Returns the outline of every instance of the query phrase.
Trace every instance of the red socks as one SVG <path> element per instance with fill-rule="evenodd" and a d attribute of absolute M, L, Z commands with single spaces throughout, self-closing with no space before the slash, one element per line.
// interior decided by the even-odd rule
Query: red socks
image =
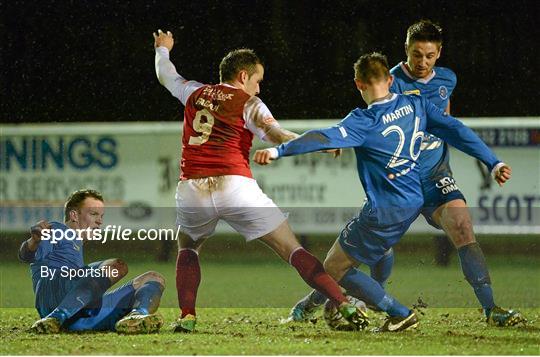
<path fill-rule="evenodd" d="M 296 268 L 302 278 L 308 285 L 317 290 L 338 305 L 343 302 L 347 302 L 346 298 L 343 294 L 339 286 L 333 278 L 324 270 L 323 266 L 318 259 L 301 247 L 293 251 L 289 257 L 289 261 L 292 266 Z"/>
<path fill-rule="evenodd" d="M 188 314 L 195 315 L 195 307 L 197 292 L 201 279 L 201 275 L 198 255 L 194 250 L 188 249 L 181 249 L 178 253 L 176 265 L 176 284 L 179 306 L 181 310 L 181 317 L 184 317 Z"/>

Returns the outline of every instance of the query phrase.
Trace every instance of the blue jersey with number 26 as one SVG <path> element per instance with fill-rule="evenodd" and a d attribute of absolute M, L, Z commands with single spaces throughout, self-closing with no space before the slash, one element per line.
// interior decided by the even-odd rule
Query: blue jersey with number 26
<path fill-rule="evenodd" d="M 426 98 L 436 106 L 442 110 L 446 109 L 449 103 L 450 97 L 457 83 L 457 77 L 453 71 L 444 67 L 434 67 L 431 75 L 425 79 L 420 79 L 413 77 L 403 62 L 390 69 L 390 73 L 394 76 L 394 80 L 390 89 L 391 92 L 402 94 L 412 94 L 419 95 Z M 420 174 L 423 179 L 430 179 L 437 178 L 439 172 L 445 174 L 449 169 L 449 154 L 448 147 L 437 136 L 426 134 L 423 141 L 421 157 L 420 159 L 423 163 Z"/>
<path fill-rule="evenodd" d="M 499 162 L 492 152 L 478 137 L 473 131 L 466 127 L 458 120 L 448 115 L 422 97 L 392 94 L 391 98 L 373 103 L 366 109 L 357 108 L 351 112 L 337 125 L 326 129 L 310 130 L 298 138 L 277 147 L 279 156 L 287 156 L 327 149 L 340 148 L 354 148 L 357 160 L 358 174 L 367 197 L 367 201 L 361 213 L 375 226 L 386 226 L 402 222 L 413 216 L 423 204 L 423 198 L 418 167 L 423 163 L 418 161 L 424 130 L 441 137 L 457 148 L 481 160 L 491 169 Z"/>

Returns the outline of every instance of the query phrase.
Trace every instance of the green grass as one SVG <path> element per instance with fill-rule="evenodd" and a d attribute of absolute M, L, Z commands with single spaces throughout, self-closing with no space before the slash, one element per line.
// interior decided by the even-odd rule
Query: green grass
<path fill-rule="evenodd" d="M 2 309 L 0 315 L 2 320 L 0 354 L 95 354 L 210 355 L 272 355 L 276 354 L 295 355 L 335 355 L 388 354 L 411 355 L 426 354 L 461 355 L 465 354 L 484 355 L 535 355 L 539 354 L 540 337 L 540 308 L 522 310 L 531 321 L 528 325 L 520 327 L 502 328 L 487 326 L 476 309 L 427 309 L 417 330 L 393 334 L 378 334 L 369 330 L 358 332 L 340 332 L 330 331 L 321 320 L 316 324 L 280 325 L 279 318 L 286 315 L 288 309 L 268 308 L 207 308 L 199 310 L 198 330 L 195 334 L 174 334 L 166 327 L 160 334 L 139 336 L 120 336 L 115 333 L 73 333 L 49 336 L 34 335 L 26 331 L 35 318 L 35 314 L 30 308 L 20 309 Z M 172 322 L 177 312 L 173 307 L 160 310 L 167 322 Z M 373 327 L 381 324 L 383 315 L 372 313 Z"/>
<path fill-rule="evenodd" d="M 488 327 L 484 322 L 471 288 L 465 281 L 455 258 L 450 267 L 442 268 L 434 265 L 430 255 L 398 254 L 388 291 L 411 307 L 420 297 L 427 305 L 418 330 L 396 334 L 375 334 L 369 330 L 382 324 L 383 314 L 372 314 L 372 325 L 366 332 L 331 332 L 323 323 L 289 326 L 279 325 L 279 318 L 286 316 L 290 307 L 309 290 L 292 268 L 272 257 L 260 260 L 253 255 L 210 257 L 203 254 L 201 263 L 203 276 L 198 299 L 198 333 L 190 335 L 172 334 L 167 326 L 159 335 L 139 336 L 119 336 L 114 333 L 92 333 L 39 336 L 28 333 L 27 329 L 38 317 L 33 305 L 33 296 L 28 267 L 22 263 L 4 262 L 0 265 L 0 354 L 192 354 L 233 355 L 250 354 L 257 355 L 288 354 L 312 355 L 405 354 L 540 354 L 540 285 L 538 281 L 540 266 L 538 257 L 514 255 L 508 256 L 487 256 L 497 303 L 505 307 L 519 308 L 530 321 L 526 326 L 507 328 Z M 155 270 L 164 274 L 169 285 L 165 291 L 160 310 L 169 325 L 177 315 L 176 292 L 174 286 L 174 264 L 135 260 L 128 260 L 131 278 L 147 270 Z"/>
<path fill-rule="evenodd" d="M 221 258 L 210 258 L 203 255 L 201 260 L 202 280 L 199 292 L 198 305 L 204 307 L 290 307 L 310 290 L 298 276 L 294 269 L 276 258 L 271 257 L 260 260 L 247 256 L 241 256 Z M 397 255 L 394 269 L 388 284 L 388 291 L 410 306 L 420 298 L 431 307 L 477 307 L 476 299 L 470 286 L 464 279 L 456 258 L 449 267 L 439 267 L 433 264 L 430 256 L 414 256 L 406 254 Z M 524 307 L 540 307 L 540 284 L 537 278 L 540 274 L 540 261 L 536 256 L 505 256 L 487 257 L 497 301 L 501 306 Z M 34 299 L 28 266 L 18 262 L 0 263 L 0 307 L 34 307 Z M 162 300 L 162 307 L 176 307 L 175 272 L 175 262 L 163 263 L 135 260 L 129 262 L 129 279 L 148 270 L 156 270 L 164 275 L 168 284 Z"/>

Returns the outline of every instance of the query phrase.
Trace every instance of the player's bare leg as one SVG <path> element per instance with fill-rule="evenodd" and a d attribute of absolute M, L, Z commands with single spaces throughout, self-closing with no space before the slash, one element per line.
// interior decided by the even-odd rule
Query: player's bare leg
<path fill-rule="evenodd" d="M 500 326 L 510 326 L 527 321 L 519 312 L 505 309 L 496 306 L 493 296 L 490 277 L 484 255 L 479 245 L 476 241 L 471 217 L 465 201 L 458 199 L 446 203 L 435 210 L 432 216 L 433 220 L 444 230 L 451 240 L 458 252 L 462 269 L 466 279 L 473 288 L 476 295 L 484 310 L 488 323 Z"/>
<path fill-rule="evenodd" d="M 108 277 L 111 282 L 111 286 L 115 284 L 128 274 L 128 266 L 122 259 L 116 258 L 111 258 L 113 259 L 108 259 L 104 261 L 99 265 L 98 269 L 106 269 L 110 271 L 114 270 L 117 274 L 112 274 Z"/>
<path fill-rule="evenodd" d="M 318 259 L 304 249 L 300 244 L 291 230 L 286 220 L 277 229 L 259 239 L 266 244 L 276 252 L 282 259 L 286 261 L 296 269 L 302 278 L 308 285 L 322 293 L 338 306 L 341 313 L 356 329 L 362 329 L 366 327 L 369 322 L 365 313 L 350 304 L 338 285 L 334 279 L 325 271 L 323 266 Z"/>
<path fill-rule="evenodd" d="M 197 293 L 201 278 L 201 274 L 198 255 L 206 238 L 202 238 L 195 241 L 183 233 L 179 233 L 179 247 L 176 265 L 176 284 L 179 307 L 181 311 L 180 316 L 173 325 L 173 332 L 194 332 L 196 321 L 196 313 L 195 308 Z"/>
<path fill-rule="evenodd" d="M 324 268 L 336 281 L 340 281 L 350 268 L 356 267 L 360 264 L 349 256 L 342 248 L 338 240 L 336 240 L 333 245 L 328 252 L 324 262 Z"/>

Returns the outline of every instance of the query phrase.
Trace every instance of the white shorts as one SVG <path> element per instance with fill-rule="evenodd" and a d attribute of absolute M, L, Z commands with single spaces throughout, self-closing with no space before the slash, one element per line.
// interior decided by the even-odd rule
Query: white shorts
<path fill-rule="evenodd" d="M 176 223 L 180 230 L 194 240 L 207 237 L 214 233 L 218 221 L 222 219 L 243 236 L 248 241 L 259 238 L 275 230 L 285 221 L 286 217 L 270 198 L 263 193 L 255 180 L 247 177 L 235 175 L 229 175 L 179 181 L 176 192 L 176 206 L 177 216 Z"/>

